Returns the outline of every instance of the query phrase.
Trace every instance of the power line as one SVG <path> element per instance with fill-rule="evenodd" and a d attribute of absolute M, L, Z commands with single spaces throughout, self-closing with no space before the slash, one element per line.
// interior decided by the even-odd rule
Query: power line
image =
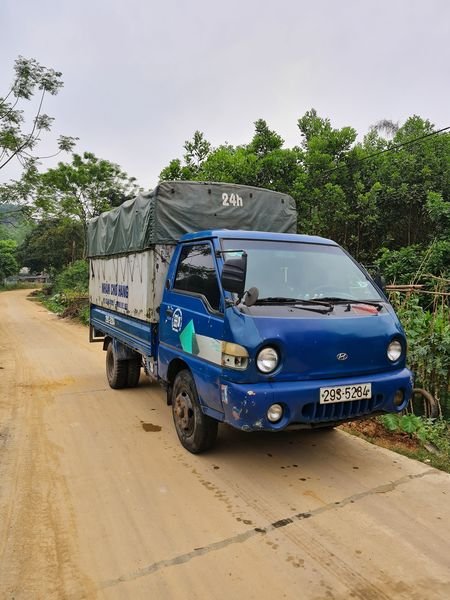
<path fill-rule="evenodd" d="M 407 141 L 390 147 L 380 151 L 373 153 L 362 158 L 356 160 L 355 162 L 359 163 L 369 159 L 398 149 L 412 144 L 425 139 L 439 134 L 445 131 L 450 129 L 450 125 L 446 127 L 441 129 Z M 343 164 L 345 165 L 339 165 L 337 166 L 322 172 L 322 175 L 329 173 L 348 166 L 349 165 Z"/>

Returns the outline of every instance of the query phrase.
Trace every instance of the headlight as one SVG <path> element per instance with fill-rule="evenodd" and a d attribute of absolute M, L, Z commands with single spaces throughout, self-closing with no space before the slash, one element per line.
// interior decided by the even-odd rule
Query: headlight
<path fill-rule="evenodd" d="M 403 351 L 401 343 L 397 340 L 393 340 L 388 346 L 387 351 L 387 355 L 390 361 L 394 362 L 398 360 L 401 356 Z"/>
<path fill-rule="evenodd" d="M 269 373 L 275 370 L 278 366 L 279 358 L 277 351 L 271 347 L 266 347 L 261 350 L 258 354 L 256 359 L 256 363 L 259 370 L 263 373 Z"/>

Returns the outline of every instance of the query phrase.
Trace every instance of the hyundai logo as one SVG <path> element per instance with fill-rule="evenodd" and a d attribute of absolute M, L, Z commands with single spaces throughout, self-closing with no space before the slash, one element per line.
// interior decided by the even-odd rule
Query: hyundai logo
<path fill-rule="evenodd" d="M 340 353 L 335 357 L 340 361 L 342 361 L 347 360 L 348 356 L 348 354 L 346 353 Z"/>

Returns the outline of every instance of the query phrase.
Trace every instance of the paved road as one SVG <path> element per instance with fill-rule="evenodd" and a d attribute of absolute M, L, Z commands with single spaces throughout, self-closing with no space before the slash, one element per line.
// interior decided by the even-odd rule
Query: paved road
<path fill-rule="evenodd" d="M 139 388 L 126 391 L 110 391 L 105 382 L 103 353 L 99 344 L 87 344 L 87 329 L 59 319 L 18 291 L 0 294 L 0 598 L 11 599 L 224 599 L 367 600 L 384 599 L 426 600 L 450 598 L 450 476 L 337 431 L 275 434 L 247 434 L 222 427 L 215 451 L 193 457 L 179 446 L 162 390 L 142 378 Z"/>

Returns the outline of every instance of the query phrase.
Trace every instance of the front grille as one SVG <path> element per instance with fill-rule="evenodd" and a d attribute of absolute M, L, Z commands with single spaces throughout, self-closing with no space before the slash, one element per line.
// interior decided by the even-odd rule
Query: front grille
<path fill-rule="evenodd" d="M 363 399 L 346 402 L 341 402 L 330 404 L 310 403 L 303 406 L 302 411 L 302 416 L 305 421 L 310 422 L 340 421 L 372 413 L 383 403 L 383 394 L 379 394 L 368 399 Z"/>

